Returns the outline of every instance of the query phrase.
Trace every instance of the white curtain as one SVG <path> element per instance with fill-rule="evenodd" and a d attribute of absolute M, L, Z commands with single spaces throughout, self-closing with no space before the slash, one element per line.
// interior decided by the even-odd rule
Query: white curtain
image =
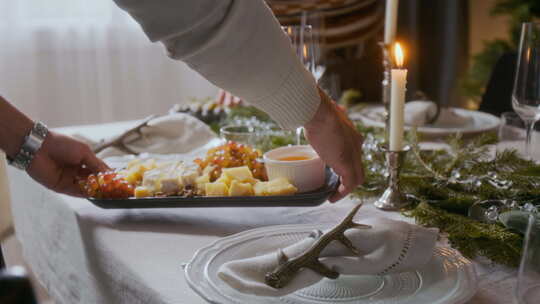
<path fill-rule="evenodd" d="M 202 97 L 215 96 L 217 89 L 182 63 L 168 58 L 161 44 L 150 42 L 136 23 L 110 0 L 1 0 L 0 5 L 0 93 L 34 119 L 42 120 L 52 127 L 70 125 L 106 122 L 141 118 L 151 114 L 165 113 L 173 104 L 186 102 L 189 97 Z"/>

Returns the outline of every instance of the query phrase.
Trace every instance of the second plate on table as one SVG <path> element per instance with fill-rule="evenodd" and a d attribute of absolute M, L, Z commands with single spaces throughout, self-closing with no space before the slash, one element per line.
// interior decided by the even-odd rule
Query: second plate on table
<path fill-rule="evenodd" d="M 324 279 L 313 285 L 286 296 L 262 297 L 242 293 L 232 288 L 220 279 L 217 274 L 221 266 L 230 261 L 262 255 L 276 251 L 275 244 L 283 248 L 307 238 L 314 229 L 326 229 L 319 225 L 305 224 L 303 225 L 287 225 L 264 227 L 243 232 L 220 239 L 212 244 L 199 250 L 185 268 L 185 275 L 190 287 L 208 302 L 218 304 L 235 304 L 252 303 L 275 304 L 324 304 L 329 303 L 358 304 L 464 304 L 475 294 L 477 286 L 476 275 L 473 264 L 453 249 L 436 247 L 432 260 L 416 271 L 380 276 L 340 276 L 337 280 Z"/>
<path fill-rule="evenodd" d="M 499 118 L 488 113 L 457 108 L 451 108 L 459 116 L 470 118 L 468 123 L 462 126 L 456 127 L 445 127 L 433 125 L 426 125 L 417 128 L 418 133 L 430 138 L 440 137 L 444 137 L 458 133 L 461 133 L 466 136 L 473 135 L 496 130 L 501 122 Z M 362 109 L 358 112 L 350 114 L 351 119 L 361 121 L 367 126 L 383 128 L 384 126 L 384 122 L 383 115 L 385 111 L 383 106 L 373 106 Z M 409 126 L 405 126 L 406 131 L 412 128 Z"/>
<path fill-rule="evenodd" d="M 106 209 L 128 209 L 151 208 L 186 208 L 219 207 L 300 207 L 317 206 L 325 202 L 336 189 L 339 184 L 339 177 L 331 170 L 327 168 L 325 183 L 321 188 L 313 191 L 284 196 L 247 196 L 225 197 L 182 197 L 178 196 L 160 197 L 135 198 L 119 199 L 106 199 L 88 198 L 88 200 L 98 207 Z"/>

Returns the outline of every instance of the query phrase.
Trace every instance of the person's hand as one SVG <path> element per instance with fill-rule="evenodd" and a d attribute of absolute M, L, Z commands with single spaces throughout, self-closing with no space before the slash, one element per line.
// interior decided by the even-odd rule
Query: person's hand
<path fill-rule="evenodd" d="M 27 171 L 31 177 L 48 188 L 54 191 L 80 197 L 83 196 L 78 183 L 79 178 L 84 177 L 89 174 L 109 170 L 106 164 L 99 159 L 95 155 L 87 145 L 70 137 L 62 135 L 49 131 L 49 132 L 43 143 L 42 147 L 36 153 Z"/>
<path fill-rule="evenodd" d="M 333 202 L 340 200 L 348 194 L 357 186 L 363 182 L 363 168 L 361 156 L 361 147 L 363 139 L 347 116 L 343 110 L 338 107 L 326 94 L 319 89 L 319 93 L 321 97 L 321 103 L 314 117 L 304 126 L 306 138 L 317 152 L 323 161 L 339 175 L 341 179 L 341 184 L 338 188 L 337 192 L 330 197 L 330 201 Z"/>

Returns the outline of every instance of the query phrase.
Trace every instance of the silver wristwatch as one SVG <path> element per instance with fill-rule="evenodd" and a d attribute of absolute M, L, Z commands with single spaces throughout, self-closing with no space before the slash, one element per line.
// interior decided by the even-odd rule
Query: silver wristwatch
<path fill-rule="evenodd" d="M 25 137 L 24 141 L 19 151 L 16 156 L 12 159 L 8 157 L 9 163 L 15 167 L 22 170 L 27 170 L 36 152 L 41 148 L 42 144 L 46 137 L 48 133 L 47 126 L 40 122 L 36 122 L 33 127 L 29 134 Z"/>

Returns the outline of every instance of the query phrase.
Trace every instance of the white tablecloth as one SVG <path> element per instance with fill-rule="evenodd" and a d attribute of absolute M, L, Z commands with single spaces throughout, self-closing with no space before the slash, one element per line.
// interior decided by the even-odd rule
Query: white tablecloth
<path fill-rule="evenodd" d="M 190 289 L 186 282 L 181 265 L 190 260 L 196 250 L 222 237 L 251 228 L 281 224 L 324 222 L 337 222 L 351 209 L 351 200 L 347 199 L 335 204 L 326 203 L 318 207 L 308 208 L 215 208 L 128 210 L 104 210 L 94 206 L 88 201 L 51 192 L 34 182 L 23 172 L 10 168 L 9 172 L 16 234 L 22 245 L 25 258 L 38 278 L 58 303 L 72 304 L 77 303 L 204 303 L 203 299 Z M 500 266 L 492 266 L 475 261 L 479 279 L 479 291 L 469 303 L 512 303 L 512 289 L 516 279 L 516 271 Z M 62 129 L 65 133 L 80 132 L 96 139 L 120 130 L 127 125 L 121 123 L 106 125 Z M 360 210 L 361 217 L 384 216 L 412 221 L 396 213 L 380 211 L 369 204 Z"/>

